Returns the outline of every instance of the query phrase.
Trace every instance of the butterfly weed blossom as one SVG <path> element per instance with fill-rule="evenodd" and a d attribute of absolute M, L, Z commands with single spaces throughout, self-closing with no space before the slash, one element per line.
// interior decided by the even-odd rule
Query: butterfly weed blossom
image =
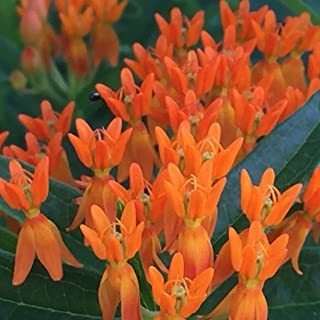
<path fill-rule="evenodd" d="M 3 198 L 12 208 L 23 211 L 26 216 L 19 234 L 16 252 L 15 264 L 12 283 L 16 285 L 23 283 L 30 271 L 34 260 L 36 256 L 48 271 L 52 279 L 56 281 L 61 279 L 63 275 L 62 261 L 76 267 L 81 267 L 81 265 L 70 252 L 64 243 L 59 231 L 55 224 L 46 217 L 40 210 L 40 206 L 47 199 L 49 186 L 48 173 L 49 162 L 47 157 L 44 157 L 35 168 L 34 174 L 24 170 L 17 160 L 10 160 L 9 167 L 11 178 L 9 181 L 0 180 L 0 191 Z"/>
<path fill-rule="evenodd" d="M 283 189 L 277 181 L 274 169 L 263 166 L 268 159 L 256 160 L 257 168 L 244 169 L 241 161 L 258 147 L 262 139 L 293 114 L 320 88 L 320 27 L 312 23 L 309 14 L 285 18 L 280 25 L 274 11 L 265 6 L 253 11 L 248 0 L 241 0 L 237 10 L 233 11 L 225 0 L 219 3 L 223 34 L 222 40 L 218 41 L 205 29 L 205 11 L 198 11 L 191 18 L 185 17 L 179 8 L 172 8 L 168 21 L 157 12 L 154 19 L 160 33 L 151 47 L 145 48 L 142 44 L 134 43 L 132 48 L 134 57 L 124 59 L 125 66 L 120 70 L 120 88 L 112 88 L 110 84 L 96 83 L 96 94 L 115 118 L 101 128 L 96 128 L 80 117 L 75 120 L 76 133 L 70 131 L 75 103 L 70 101 L 59 114 L 47 99 L 41 102 L 41 116 L 19 115 L 19 120 L 26 129 L 25 146 L 6 145 L 8 131 L 0 132 L 0 145 L 3 155 L 12 158 L 9 165 L 10 181 L 0 180 L 0 195 L 11 207 L 24 212 L 25 219 L 21 226 L 12 226 L 10 212 L 0 212 L 9 229 L 19 233 L 13 279 L 14 286 L 24 282 L 36 256 L 45 267 L 54 281 L 62 279 L 62 261 L 77 267 L 81 266 L 66 247 L 56 226 L 41 212 L 40 207 L 47 197 L 49 176 L 78 189 L 80 196 L 73 200 L 78 207 L 67 229 L 71 238 L 79 226 L 85 243 L 98 259 L 106 263 L 97 293 L 103 320 L 111 320 L 120 313 L 122 319 L 138 319 L 181 320 L 196 316 L 202 319 L 263 320 L 268 318 L 268 297 L 264 291 L 265 284 L 289 259 L 297 276 L 303 274 L 297 261 L 309 233 L 317 243 L 320 236 L 320 170 L 308 164 L 308 170 L 314 170 L 308 182 L 295 179 Z M 24 0 L 19 8 L 22 39 L 25 45 L 21 62 L 27 76 L 35 77 L 44 72 L 59 78 L 57 85 L 73 100 L 76 90 L 70 93 L 57 73 L 54 58 L 60 55 L 67 62 L 70 81 L 83 86 L 106 58 L 112 66 L 118 62 L 119 41 L 112 25 L 119 20 L 128 1 L 102 0 L 55 1 L 58 17 L 61 24 L 61 36 L 50 26 L 48 14 L 52 3 L 48 1 Z M 239 185 L 234 185 L 235 195 L 239 189 L 238 212 L 247 222 L 247 227 L 237 231 L 231 226 L 224 229 L 227 239 L 219 248 L 213 244 L 212 237 L 221 232 L 222 206 L 220 199 L 228 179 L 228 174 L 234 167 L 239 173 Z M 74 179 L 64 145 L 71 144 L 80 162 L 92 172 Z M 210 311 L 212 298 L 206 301 L 207 297 L 234 278 L 237 282 Z M 17 159 L 35 166 L 34 174 L 24 170 Z"/>
<path fill-rule="evenodd" d="M 85 225 L 81 225 L 81 230 L 96 255 L 100 259 L 107 260 L 109 264 L 104 273 L 101 280 L 99 290 L 99 301 L 104 320 L 113 319 L 116 307 L 121 300 L 121 309 L 122 319 L 140 319 L 139 284 L 133 268 L 127 261 L 133 257 L 139 249 L 141 245 L 142 234 L 144 227 L 144 222 L 136 223 L 136 213 L 134 203 L 131 201 L 125 206 L 120 219 L 116 219 L 112 224 L 107 216 L 99 206 L 93 205 L 91 209 L 93 228 L 90 228 Z"/>

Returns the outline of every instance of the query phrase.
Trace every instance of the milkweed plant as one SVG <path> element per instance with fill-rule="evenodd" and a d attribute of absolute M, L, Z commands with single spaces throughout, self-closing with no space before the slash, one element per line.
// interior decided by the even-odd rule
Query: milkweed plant
<path fill-rule="evenodd" d="M 320 250 L 317 245 L 320 235 L 320 107 L 320 26 L 313 23 L 308 12 L 286 17 L 280 24 L 275 12 L 265 5 L 255 10 L 250 9 L 249 0 L 241 0 L 237 9 L 232 9 L 226 0 L 220 0 L 219 5 L 223 36 L 220 40 L 204 29 L 205 11 L 199 11 L 189 18 L 177 7 L 172 8 L 167 19 L 157 13 L 153 17 L 159 33 L 150 47 L 134 42 L 130 58 L 124 58 L 119 75 L 120 85 L 114 89 L 103 83 L 96 83 L 91 98 L 104 105 L 104 112 L 112 115 L 110 121 L 100 128 L 85 119 L 72 117 L 77 105 L 72 100 L 90 81 L 105 59 L 111 65 L 117 65 L 120 43 L 113 25 L 127 8 L 127 0 L 21 0 L 17 10 L 23 47 L 20 66 L 11 74 L 11 82 L 16 88 L 28 86 L 33 90 L 40 89 L 49 96 L 41 102 L 38 116 L 30 115 L 27 106 L 17 119 L 26 130 L 24 145 L 6 144 L 9 131 L 0 133 L 1 154 L 0 165 L 1 224 L 0 233 L 0 288 L 0 319 L 12 319 L 9 314 L 34 319 L 49 312 L 52 319 L 116 319 L 131 320 L 146 319 L 169 320 L 196 319 L 231 320 L 300 319 L 319 319 L 319 276 Z M 82 174 L 75 178 L 72 171 L 75 162 L 81 162 Z M 66 107 L 58 109 L 50 99 L 53 95 Z M 51 11 L 56 13 L 58 29 L 50 21 Z"/>

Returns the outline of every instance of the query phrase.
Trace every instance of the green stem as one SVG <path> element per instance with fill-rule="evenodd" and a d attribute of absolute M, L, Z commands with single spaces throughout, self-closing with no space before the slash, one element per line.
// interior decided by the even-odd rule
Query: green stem
<path fill-rule="evenodd" d="M 57 103 L 61 104 L 65 103 L 66 99 L 53 89 L 48 80 L 47 76 L 45 72 L 41 72 L 41 73 L 29 77 L 30 82 L 32 86 L 37 92 L 41 93 L 45 96 L 47 96 L 51 98 L 57 102 Z"/>
<path fill-rule="evenodd" d="M 64 94 L 65 95 L 69 94 L 68 93 L 69 88 L 68 87 L 60 72 L 57 68 L 55 63 L 52 60 L 51 65 L 52 66 L 50 70 L 51 79 Z"/>
<path fill-rule="evenodd" d="M 149 310 L 142 306 L 141 307 L 142 318 L 145 320 L 149 320 L 152 319 L 157 316 L 159 315 L 159 311 L 153 311 Z"/>

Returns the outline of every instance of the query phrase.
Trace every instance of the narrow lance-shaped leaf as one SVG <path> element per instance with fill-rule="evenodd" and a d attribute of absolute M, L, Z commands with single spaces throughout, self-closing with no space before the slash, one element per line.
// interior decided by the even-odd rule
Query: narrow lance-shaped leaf
<path fill-rule="evenodd" d="M 63 280 L 59 282 L 53 282 L 45 270 L 36 262 L 34 266 L 27 282 L 22 285 L 14 288 L 11 283 L 14 256 L 10 253 L 0 249 L 0 280 L 1 284 L 0 289 L 0 315 L 5 315 L 5 319 L 11 320 L 26 319 L 40 320 L 44 319 L 67 320 L 99 320 L 101 319 L 96 292 L 96 288 L 99 282 L 99 277 L 94 274 L 89 274 L 80 269 L 76 269 L 69 267 L 65 267 L 65 276 Z"/>

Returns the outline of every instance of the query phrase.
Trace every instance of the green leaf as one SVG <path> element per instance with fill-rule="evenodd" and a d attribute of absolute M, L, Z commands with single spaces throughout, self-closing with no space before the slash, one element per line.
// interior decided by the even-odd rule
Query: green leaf
<path fill-rule="evenodd" d="M 295 273 L 290 263 L 288 263 L 280 269 L 276 276 L 266 283 L 264 291 L 267 298 L 269 309 L 269 319 L 289 319 L 293 320 L 308 319 L 308 320 L 319 319 L 320 315 L 320 279 L 319 275 L 320 261 L 320 247 L 312 246 L 308 246 L 303 249 L 300 259 L 300 267 L 304 273 L 301 277 Z"/>
<path fill-rule="evenodd" d="M 146 307 L 148 310 L 153 311 L 155 310 L 155 304 L 153 300 L 152 295 L 151 288 L 147 281 L 146 276 L 144 272 L 141 260 L 139 254 L 136 254 L 134 258 L 130 260 L 130 263 L 133 267 L 137 276 L 139 283 L 140 289 L 141 301 L 142 305 Z"/>
<path fill-rule="evenodd" d="M 17 240 L 17 239 L 16 235 L 11 232 L 6 228 L 2 226 L 0 226 L 0 248 L 4 250 L 9 252 L 14 253 L 15 251 Z"/>
<path fill-rule="evenodd" d="M 42 319 L 69 320 L 100 320 L 101 318 L 97 298 L 97 286 L 99 282 L 99 278 L 97 275 L 88 273 L 83 270 L 65 266 L 64 269 L 64 278 L 59 282 L 55 282 L 51 280 L 48 274 L 40 264 L 36 262 L 27 280 L 21 286 L 13 287 L 11 282 L 14 258 L 12 254 L 0 249 L 0 284 L 0 311 L 1 319 L 11 320 L 30 319 L 35 320 Z"/>
<path fill-rule="evenodd" d="M 251 153 L 230 172 L 226 185 L 219 204 L 219 214 L 217 226 L 212 241 L 216 254 L 227 239 L 226 232 L 231 225 L 238 230 L 242 230 L 249 224 L 240 209 L 240 172 L 243 168 L 247 169 L 254 182 L 257 183 L 265 169 L 269 167 L 273 167 L 277 175 L 276 185 L 280 190 L 284 190 L 294 183 L 306 181 L 320 160 L 320 150 L 319 146 L 320 138 L 320 92 L 318 92 L 301 108 L 293 115 L 279 126 L 259 143 L 255 150 Z M 234 284 L 236 279 L 231 278 L 210 296 L 201 308 L 200 312 L 205 314 L 211 311 L 222 299 Z"/>

